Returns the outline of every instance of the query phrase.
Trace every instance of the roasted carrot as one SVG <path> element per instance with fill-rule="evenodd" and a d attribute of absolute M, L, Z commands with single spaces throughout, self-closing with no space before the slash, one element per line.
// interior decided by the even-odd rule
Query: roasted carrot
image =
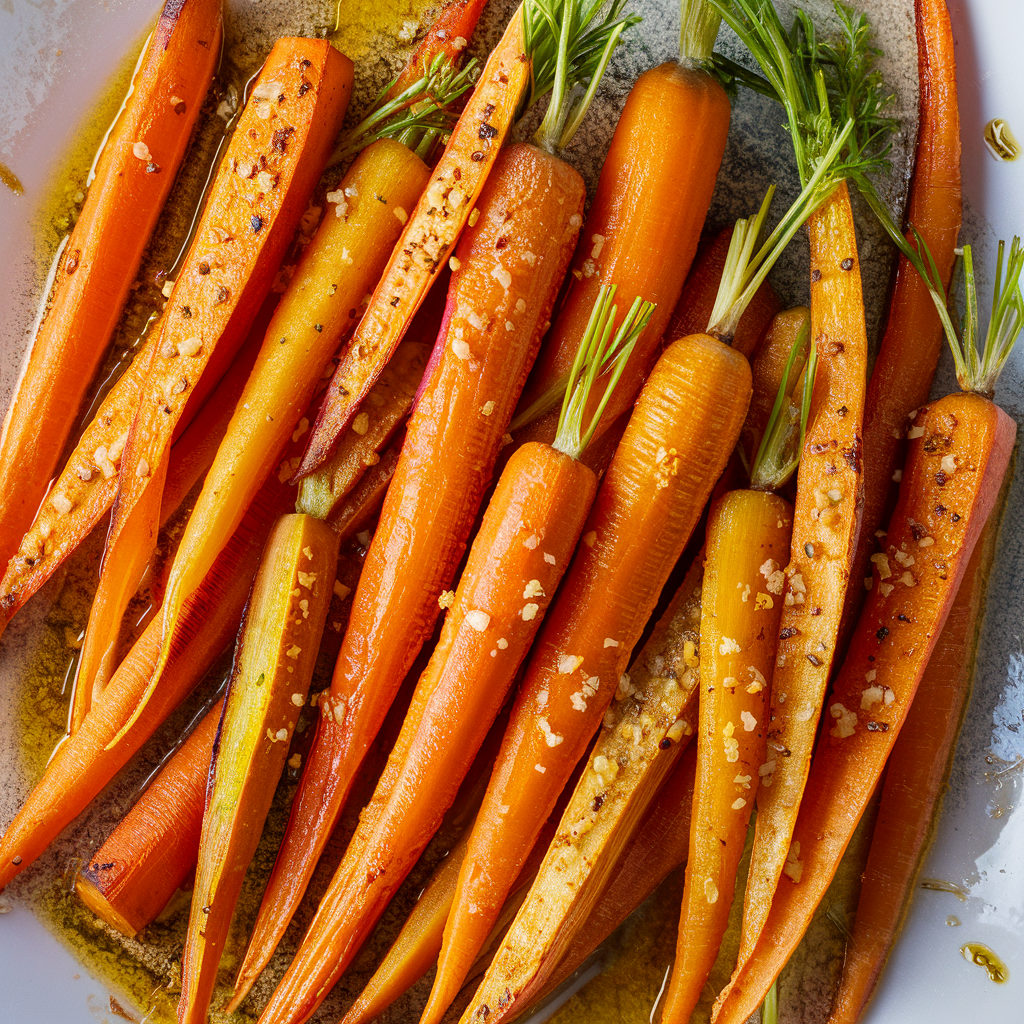
<path fill-rule="evenodd" d="M 600 488 L 579 549 L 555 605 L 534 648 L 460 877 L 432 995 L 423 1020 L 435 1022 L 455 995 L 537 833 L 604 714 L 661 589 L 696 524 L 715 479 L 721 472 L 738 435 L 750 396 L 750 371 L 745 359 L 716 340 L 698 335 L 677 341 L 665 351 L 649 379 Z"/>
<path fill-rule="evenodd" d="M 256 849 L 288 751 L 300 708 L 305 704 L 332 593 L 338 553 L 338 536 L 327 524 L 306 515 L 294 514 L 282 517 L 273 528 L 262 555 L 236 648 L 234 663 L 212 757 L 190 916 L 182 958 L 182 989 L 177 1010 L 179 1024 L 205 1024 L 221 958 L 243 878 Z"/>
<path fill-rule="evenodd" d="M 129 94 L 100 154 L 81 214 L 62 251 L 48 311 L 34 339 L 0 434 L 0 567 L 7 569 L 42 502 L 79 409 L 116 326 L 152 230 L 175 179 L 219 57 L 222 33 L 221 0 L 167 0 L 134 74 Z"/>
<path fill-rule="evenodd" d="M 188 399 L 211 362 L 230 361 L 259 309 L 325 163 L 346 108 L 352 84 L 352 64 L 324 40 L 279 39 L 266 61 L 226 152 L 159 327 L 141 396 L 125 444 L 97 594 L 94 600 L 79 667 L 78 685 L 103 684 L 113 667 L 121 618 L 154 548 L 171 435 Z"/>
<path fill-rule="evenodd" d="M 1017 424 L 987 398 L 1024 322 L 1024 300 L 1020 288 L 1024 251 L 1015 237 L 1004 276 L 1003 248 L 1000 244 L 993 312 L 983 358 L 977 350 L 976 290 L 969 246 L 964 247 L 969 317 L 962 344 L 950 328 L 948 334 L 963 392 L 922 407 L 915 420 L 899 497 L 886 537 L 886 551 L 874 556 L 875 576 L 848 654 L 833 687 L 806 790 L 787 853 L 785 875 L 776 892 L 766 922 L 749 958 L 739 968 L 718 1002 L 715 1020 L 728 1024 L 743 1022 L 764 996 L 803 935 L 834 874 L 892 750 L 981 531 L 997 499 L 1012 453 Z"/>
<path fill-rule="evenodd" d="M 385 771 L 296 955 L 262 1016 L 265 1021 L 307 1018 L 345 970 L 390 899 L 439 826 L 517 674 L 571 558 L 597 487 L 595 475 L 577 460 L 597 424 L 581 422 L 588 393 L 606 357 L 620 352 L 620 367 L 649 318 L 650 308 L 630 310 L 614 340 L 611 336 L 617 309 L 602 291 L 574 371 L 555 445 L 526 445 L 514 454 L 498 482 L 456 590 L 441 601 L 447 612 L 440 639 L 421 678 Z M 504 190 L 503 169 L 500 163 L 487 189 Z M 504 218 L 501 229 L 510 242 L 515 238 L 513 225 Z"/>
<path fill-rule="evenodd" d="M 942 325 L 925 282 L 912 262 L 901 254 L 890 303 L 886 327 L 867 389 L 863 435 L 863 459 L 873 470 L 865 476 L 863 525 L 848 593 L 845 617 L 851 628 L 864 598 L 863 580 L 867 575 L 875 534 L 894 498 L 893 473 L 898 468 L 903 449 L 902 437 L 908 416 L 927 400 L 943 343 Z M 917 153 L 906 213 L 907 220 L 922 237 L 935 262 L 942 284 L 948 288 L 961 220 L 960 129 L 952 32 L 945 0 L 915 0 L 920 91 Z"/>
<path fill-rule="evenodd" d="M 850 941 L 844 958 L 842 977 L 829 1020 L 830 1024 L 856 1024 L 873 992 L 907 912 L 933 830 L 936 813 L 948 777 L 952 755 L 971 688 L 979 630 L 996 541 L 1001 497 L 973 552 L 946 621 L 922 675 L 914 701 L 890 754 Z"/>
<path fill-rule="evenodd" d="M 132 938 L 160 914 L 172 896 L 193 871 L 198 854 L 204 802 L 212 752 L 223 703 L 219 700 L 204 716 L 99 849 L 79 872 L 74 888 L 81 901 L 103 921 Z"/>
<path fill-rule="evenodd" d="M 552 441 L 565 382 L 600 286 L 615 282 L 624 305 L 640 295 L 655 303 L 658 309 L 634 352 L 604 420 L 606 426 L 630 407 L 651 367 L 695 253 L 724 151 L 731 110 L 725 91 L 703 65 L 711 56 L 719 21 L 702 0 L 682 0 L 683 31 L 680 42 L 680 60 L 668 62 L 642 74 L 630 92 L 615 131 L 573 265 L 573 280 L 517 410 L 517 440 Z"/>
<path fill-rule="evenodd" d="M 620 857 L 683 748 L 695 732 L 700 658 L 699 636 L 702 560 L 699 555 L 616 695 L 620 698 L 607 712 L 600 735 L 587 756 L 586 764 L 525 902 L 502 941 L 484 979 L 472 1000 L 470 1007 L 488 1006 L 497 1020 L 511 1019 L 538 995 L 597 904 Z"/>

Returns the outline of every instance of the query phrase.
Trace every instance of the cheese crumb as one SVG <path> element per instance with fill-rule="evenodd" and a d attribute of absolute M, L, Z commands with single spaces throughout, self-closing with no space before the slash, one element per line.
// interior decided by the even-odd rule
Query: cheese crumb
<path fill-rule="evenodd" d="M 453 591 L 447 590 L 442 592 L 438 598 L 438 604 L 441 609 L 447 609 L 451 607 L 454 601 L 455 596 Z"/>
<path fill-rule="evenodd" d="M 480 409 L 481 414 L 486 417 L 489 417 L 493 413 L 495 406 L 495 401 L 487 401 Z"/>
<path fill-rule="evenodd" d="M 335 579 L 333 587 L 333 593 L 341 600 L 345 600 L 351 592 L 351 588 L 343 584 L 339 581 Z"/>
<path fill-rule="evenodd" d="M 544 552 L 543 556 L 545 563 L 553 565 L 556 564 L 556 559 L 554 555 L 548 552 Z"/>
<path fill-rule="evenodd" d="M 563 743 L 564 737 L 552 731 L 547 719 L 542 717 L 538 721 L 538 727 L 544 736 L 546 744 L 550 747 L 555 747 Z"/>
<path fill-rule="evenodd" d="M 749 712 L 745 710 L 742 711 L 740 716 L 744 731 L 749 732 L 753 731 L 757 725 L 757 719 Z"/>
<path fill-rule="evenodd" d="M 727 637 L 723 637 L 719 647 L 719 652 L 721 656 L 726 656 L 732 653 L 737 653 L 741 652 L 741 647 L 734 639 Z"/>
<path fill-rule="evenodd" d="M 292 659 L 297 659 L 302 649 L 297 645 L 293 645 L 285 652 L 286 656 Z"/>
<path fill-rule="evenodd" d="M 306 573 L 300 570 L 297 574 L 298 581 L 302 587 L 312 590 L 318 578 L 318 573 Z"/>
<path fill-rule="evenodd" d="M 741 809 L 746 806 L 746 800 L 743 798 L 737 798 L 731 805 L 732 809 L 737 810 Z"/>
<path fill-rule="evenodd" d="M 132 148 L 133 154 L 137 159 L 148 162 L 151 160 L 151 154 L 147 145 L 143 142 L 139 141 L 134 143 Z"/>
<path fill-rule="evenodd" d="M 719 897 L 719 891 L 717 885 L 713 879 L 707 878 L 704 883 L 704 890 L 706 899 L 709 904 L 715 904 Z"/>
<path fill-rule="evenodd" d="M 617 640 L 610 638 L 605 638 L 603 642 L 603 647 L 607 649 L 608 648 L 615 648 L 619 647 L 619 643 Z"/>
<path fill-rule="evenodd" d="M 297 692 L 291 695 L 291 701 L 294 706 L 298 707 L 302 707 L 305 702 L 304 698 L 302 694 Z"/>
<path fill-rule="evenodd" d="M 508 643 L 507 639 L 503 638 L 499 638 L 497 642 L 497 648 L 503 650 L 508 649 Z"/>
<path fill-rule="evenodd" d="M 490 621 L 490 615 L 482 610 L 471 610 L 465 617 L 468 624 L 475 630 L 479 632 L 485 631 L 489 625 Z"/>
<path fill-rule="evenodd" d="M 520 614 L 523 621 L 530 621 L 534 619 L 539 609 L 539 605 L 535 603 L 527 603 L 522 609 Z"/>
<path fill-rule="evenodd" d="M 584 660 L 582 656 L 572 655 L 560 655 L 558 661 L 558 670 L 559 674 L 570 674 L 577 670 L 582 664 Z"/>
<path fill-rule="evenodd" d="M 368 414 L 364 412 L 360 412 L 353 420 L 351 430 L 361 437 L 367 433 L 369 425 L 369 419 Z"/>
<path fill-rule="evenodd" d="M 545 596 L 545 591 L 538 579 L 531 579 L 526 585 L 523 592 L 523 598 L 526 599 L 539 596 Z"/>

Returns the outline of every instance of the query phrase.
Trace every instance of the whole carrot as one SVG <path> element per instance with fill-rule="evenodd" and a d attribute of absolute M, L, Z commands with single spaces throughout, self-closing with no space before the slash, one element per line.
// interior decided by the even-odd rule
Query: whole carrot
<path fill-rule="evenodd" d="M 716 1005 L 715 1020 L 727 1024 L 743 1022 L 764 996 L 803 935 L 834 874 L 892 750 L 977 541 L 1001 490 L 1016 436 L 1016 423 L 987 398 L 1024 322 L 1024 299 L 1020 287 L 1024 250 L 1014 238 L 1005 275 L 1001 243 L 992 316 L 983 356 L 979 355 L 974 311 L 962 343 L 950 329 L 948 336 L 964 393 L 945 397 L 919 410 L 897 503 L 886 537 L 886 551 L 874 556 L 875 578 L 845 661 L 833 687 L 781 881 L 759 939 Z M 977 311 L 970 247 L 964 247 L 969 309 Z"/>
<path fill-rule="evenodd" d="M 173 184 L 219 58 L 222 32 L 221 0 L 167 0 L 132 79 L 131 90 L 98 159 L 79 219 L 63 249 L 47 314 L 36 334 L 0 434 L 0 568 L 5 569 L 16 552 L 42 501 L 83 400 L 117 324 L 149 238 Z"/>
<path fill-rule="evenodd" d="M 103 685 L 114 665 L 121 618 L 155 546 L 171 436 L 194 388 L 210 367 L 229 363 L 258 311 L 324 165 L 346 109 L 352 81 L 352 63 L 323 40 L 286 39 L 277 41 L 263 68 L 221 163 L 189 251 L 160 323 L 150 363 L 125 444 L 101 572 L 80 661 L 78 685 Z"/>

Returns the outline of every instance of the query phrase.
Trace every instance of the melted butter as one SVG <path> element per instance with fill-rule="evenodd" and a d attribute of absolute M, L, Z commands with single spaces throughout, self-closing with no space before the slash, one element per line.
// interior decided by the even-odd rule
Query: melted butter
<path fill-rule="evenodd" d="M 1009 977 L 1009 972 L 1007 966 L 993 950 L 984 944 L 976 942 L 970 942 L 960 947 L 960 951 L 966 960 L 985 969 L 990 979 L 997 984 L 1005 983 Z"/>
<path fill-rule="evenodd" d="M 1002 161 L 1014 161 L 1020 154 L 1020 146 L 1005 120 L 1001 118 L 996 118 L 989 121 L 984 127 L 984 138 L 986 146 L 995 158 Z"/>
<path fill-rule="evenodd" d="M 19 179 L 9 167 L 0 161 L 0 182 L 9 189 L 16 195 L 21 195 L 24 191 L 23 187 Z"/>

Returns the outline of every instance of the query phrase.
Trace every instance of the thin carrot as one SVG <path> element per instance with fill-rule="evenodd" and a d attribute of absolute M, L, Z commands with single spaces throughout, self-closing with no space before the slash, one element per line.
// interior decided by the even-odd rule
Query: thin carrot
<path fill-rule="evenodd" d="M 352 82 L 352 64 L 324 40 L 279 39 L 268 57 L 229 144 L 160 325 L 142 392 L 125 444 L 100 578 L 82 650 L 77 685 L 103 685 L 113 667 L 121 618 L 155 546 L 161 500 L 172 432 L 197 383 L 215 363 L 231 360 L 258 311 L 324 165 L 346 109 Z"/>
<path fill-rule="evenodd" d="M 843 961 L 843 973 L 828 1024 L 856 1024 L 872 994 L 905 917 L 930 840 L 972 683 L 979 631 L 990 570 L 994 557 L 1000 506 L 1005 495 L 1000 498 L 969 561 L 947 619 L 919 683 L 917 694 L 888 760 L 879 809 L 861 887 L 855 921 Z"/>
<path fill-rule="evenodd" d="M 349 539 L 368 527 L 371 517 L 375 519 L 380 510 L 397 467 L 404 438 L 404 433 L 394 439 L 380 454 L 379 460 L 362 475 L 357 483 L 343 501 L 332 509 L 331 521 L 344 539 Z"/>
<path fill-rule="evenodd" d="M 977 541 L 1001 490 L 1016 436 L 1016 423 L 989 400 L 996 379 L 1024 323 L 1024 300 L 1020 288 L 1024 251 L 1015 237 L 1004 276 L 1003 248 L 1000 244 L 993 312 L 983 358 L 977 351 L 976 289 L 969 245 L 964 248 L 969 316 L 962 344 L 950 327 L 947 332 L 964 393 L 948 396 L 918 411 L 897 505 L 887 531 L 886 551 L 874 556 L 874 582 L 845 661 L 836 680 L 786 860 L 785 872 L 751 956 L 740 966 L 717 1003 L 715 1020 L 727 1024 L 743 1022 L 764 996 L 803 935 L 834 874 L 892 750 Z"/>
<path fill-rule="evenodd" d="M 131 90 L 97 160 L 82 212 L 62 251 L 49 310 L 35 337 L 0 435 L 0 567 L 7 569 L 44 498 L 79 409 L 116 326 L 152 230 L 174 182 L 219 57 L 222 33 L 221 0 L 167 0 L 133 77 Z"/>
<path fill-rule="evenodd" d="M 600 367 L 610 352 L 618 355 L 621 366 L 650 315 L 650 308 L 630 310 L 614 340 L 611 336 L 617 310 L 603 291 L 591 321 L 564 408 L 562 428 L 554 446 L 526 445 L 513 455 L 498 483 L 468 557 L 456 592 L 441 603 L 448 609 L 440 639 L 416 689 L 401 732 L 373 796 L 294 959 L 262 1016 L 263 1021 L 306 1019 L 345 970 L 389 901 L 439 826 L 517 674 L 571 558 L 597 487 L 596 477 L 577 460 L 597 424 L 582 425 L 582 411 Z M 488 186 L 502 195 L 509 184 L 500 163 Z M 501 229 L 509 242 L 520 241 L 510 220 L 502 219 Z"/>
<path fill-rule="evenodd" d="M 526 900 L 509 929 L 470 1005 L 489 1007 L 488 1019 L 512 1019 L 538 995 L 600 900 L 617 863 L 659 789 L 695 730 L 700 658 L 699 636 L 702 560 L 699 555 L 618 692 L 620 699 L 607 712 L 601 733 L 588 754 L 584 768 Z"/>
<path fill-rule="evenodd" d="M 845 618 L 852 629 L 865 593 L 861 582 L 869 573 L 869 557 L 875 545 L 875 534 L 894 500 L 893 473 L 899 466 L 907 417 L 927 400 L 943 343 L 942 324 L 919 272 L 905 255 L 900 256 L 886 327 L 867 389 L 863 435 L 863 459 L 872 471 L 865 476 L 863 526 L 849 588 Z M 917 154 L 905 218 L 923 238 L 935 262 L 943 286 L 948 288 L 961 221 L 960 128 L 952 31 L 945 0 L 915 0 L 920 90 Z"/>
<path fill-rule="evenodd" d="M 285 515 L 275 524 L 262 555 L 235 650 L 235 659 L 212 757 L 191 909 L 182 958 L 182 980 L 177 1012 L 179 1024 L 205 1024 L 220 963 L 243 878 L 255 852 L 284 765 L 300 709 L 305 703 L 331 598 L 338 553 L 338 536 L 329 526 L 307 515 Z"/>
<path fill-rule="evenodd" d="M 644 389 L 600 489 L 578 551 L 552 611 L 535 646 L 463 868 L 425 1021 L 436 1021 L 457 991 L 540 827 L 599 724 L 660 591 L 699 518 L 705 502 L 735 443 L 750 397 L 750 371 L 745 359 L 714 339 L 697 335 L 676 342 L 664 352 Z"/>
<path fill-rule="evenodd" d="M 123 933 L 133 937 L 157 917 L 194 868 L 198 853 L 204 801 L 211 757 L 223 702 L 219 700 L 204 716 L 99 849 L 79 872 L 75 884 L 76 894 L 96 916 Z"/>
<path fill-rule="evenodd" d="M 616 282 L 621 302 L 628 304 L 641 295 L 656 304 L 656 314 L 636 347 L 604 420 L 606 427 L 631 406 L 650 369 L 695 254 L 725 148 L 731 108 L 724 90 L 703 65 L 711 56 L 719 20 L 702 0 L 683 0 L 680 60 L 668 62 L 642 74 L 631 90 L 613 136 L 573 266 L 574 278 L 517 410 L 517 440 L 552 441 L 565 382 L 600 286 Z"/>

